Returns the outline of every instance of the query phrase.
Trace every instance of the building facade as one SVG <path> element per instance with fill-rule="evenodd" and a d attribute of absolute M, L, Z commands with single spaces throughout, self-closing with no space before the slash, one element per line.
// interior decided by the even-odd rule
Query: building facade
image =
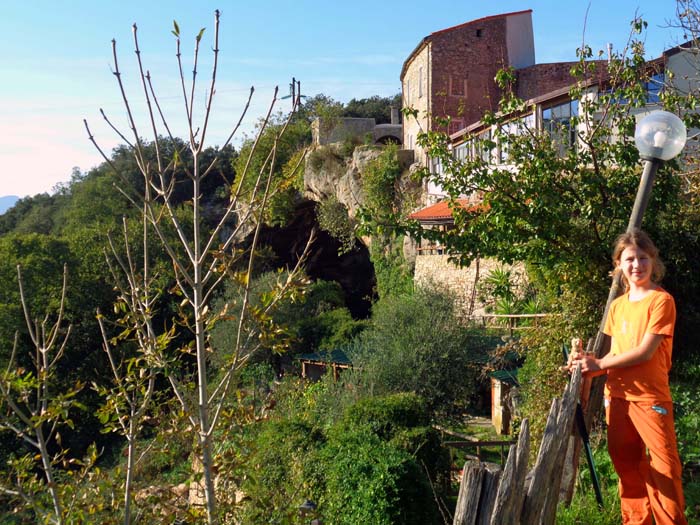
<path fill-rule="evenodd" d="M 519 69 L 534 65 L 535 59 L 531 10 L 527 10 L 482 18 L 433 33 L 422 39 L 403 64 L 401 74 L 403 107 L 416 109 L 417 118 L 404 120 L 403 141 L 404 147 L 416 151 L 416 160 L 427 166 L 428 161 L 423 150 L 415 142 L 420 131 L 436 130 L 441 118 L 450 117 L 449 132 L 455 132 L 478 120 L 488 110 L 495 110 L 501 95 L 494 78 L 499 70 L 509 66 Z"/>

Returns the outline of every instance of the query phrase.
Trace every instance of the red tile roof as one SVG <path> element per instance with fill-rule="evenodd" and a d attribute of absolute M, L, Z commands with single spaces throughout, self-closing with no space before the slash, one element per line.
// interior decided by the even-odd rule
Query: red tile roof
<path fill-rule="evenodd" d="M 422 209 L 409 215 L 409 218 L 417 220 L 420 222 L 434 222 L 432 221 L 446 222 L 452 220 L 452 211 L 449 200 L 444 200 Z M 459 206 L 466 210 L 474 210 L 482 205 L 472 203 L 469 199 L 457 199 L 453 204 L 453 206 Z"/>

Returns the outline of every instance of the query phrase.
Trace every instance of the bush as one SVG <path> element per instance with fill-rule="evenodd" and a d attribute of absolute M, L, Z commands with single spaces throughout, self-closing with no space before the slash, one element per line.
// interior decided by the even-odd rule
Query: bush
<path fill-rule="evenodd" d="M 291 523 L 298 510 L 298 505 L 311 495 L 303 492 L 309 485 L 314 476 L 314 455 L 322 446 L 324 439 L 322 433 L 305 423 L 286 418 L 281 420 L 264 422 L 252 443 L 247 459 L 242 489 L 247 498 L 242 510 L 242 522 L 248 524 Z"/>
<path fill-rule="evenodd" d="M 348 214 L 347 208 L 334 196 L 330 196 L 319 203 L 316 208 L 316 212 L 317 218 L 320 228 L 328 233 L 340 243 L 339 256 L 351 251 L 355 245 L 355 240 L 354 225 Z"/>
<path fill-rule="evenodd" d="M 520 340 L 521 353 L 526 359 L 519 373 L 519 383 L 521 384 L 522 404 L 520 408 L 520 417 L 529 419 L 531 436 L 531 457 L 533 460 L 539 447 L 552 401 L 556 396 L 560 398 L 569 379 L 568 374 L 561 372 L 560 368 L 564 363 L 562 346 L 570 346 L 572 337 L 585 337 L 596 332 L 598 321 L 602 315 L 602 304 L 583 295 L 565 291 L 544 309 L 555 314 L 538 321 L 537 327 L 524 332 Z"/>
<path fill-rule="evenodd" d="M 392 445 L 413 455 L 418 464 L 428 472 L 430 480 L 438 487 L 438 491 L 445 491 L 449 486 L 449 476 L 451 463 L 449 452 L 443 447 L 440 434 L 430 426 L 430 414 L 423 399 L 412 393 L 400 393 L 379 397 L 365 398 L 348 407 L 342 420 L 338 426 L 342 431 L 349 432 L 354 428 L 367 427 L 381 439 L 389 441 Z"/>
<path fill-rule="evenodd" d="M 366 326 L 366 322 L 353 319 L 350 312 L 347 308 L 339 308 L 323 312 L 314 317 L 308 317 L 300 320 L 297 333 L 300 340 L 299 348 L 305 352 L 312 352 L 318 350 L 331 350 L 347 346 Z"/>
<path fill-rule="evenodd" d="M 405 394 L 362 400 L 355 405 L 348 396 L 344 407 L 328 407 L 343 397 L 338 383 L 327 380 L 311 384 L 286 380 L 277 392 L 278 406 L 271 419 L 247 426 L 246 437 L 232 435 L 230 439 L 241 441 L 229 450 L 247 451 L 235 457 L 235 468 L 226 469 L 227 475 L 235 472 L 247 497 L 236 513 L 241 522 L 248 524 L 297 523 L 298 506 L 308 498 L 318 504 L 318 516 L 327 524 L 385 523 L 420 524 L 441 523 L 429 479 L 435 480 L 438 493 L 449 475 L 449 454 L 441 445 L 438 433 L 425 425 L 429 419 L 425 411 L 425 403 L 415 395 Z"/>
<path fill-rule="evenodd" d="M 480 361 L 484 357 L 470 346 L 469 332 L 460 326 L 455 314 L 452 299 L 441 292 L 426 290 L 417 290 L 413 295 L 397 297 L 390 296 L 382 298 L 374 305 L 371 325 L 360 337 L 351 351 L 352 360 L 363 372 L 362 380 L 366 389 L 376 395 L 403 392 L 413 392 L 424 398 L 430 412 L 458 413 L 470 404 L 475 393 Z"/>
<path fill-rule="evenodd" d="M 339 525 L 356 525 L 362 523 L 377 525 L 403 524 L 408 525 L 425 525 L 441 522 L 431 489 L 421 467 L 410 454 L 381 439 L 367 426 L 360 426 L 351 431 L 338 433 L 323 451 L 322 458 L 326 465 L 325 472 L 326 489 L 323 504 L 319 509 L 324 523 Z"/>
<path fill-rule="evenodd" d="M 385 247 L 378 246 L 379 243 L 375 243 L 371 246 L 370 255 L 375 272 L 376 280 L 376 292 L 379 297 L 409 295 L 414 292 L 413 269 L 405 260 L 402 253 L 402 247 L 403 237 L 388 240 Z"/>

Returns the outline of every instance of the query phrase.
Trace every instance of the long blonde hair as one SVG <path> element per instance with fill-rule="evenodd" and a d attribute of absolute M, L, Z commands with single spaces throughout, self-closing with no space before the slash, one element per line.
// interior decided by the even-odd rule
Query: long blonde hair
<path fill-rule="evenodd" d="M 646 253 L 650 258 L 652 262 L 652 281 L 657 284 L 663 277 L 665 273 L 665 267 L 659 256 L 659 250 L 647 234 L 643 231 L 639 229 L 633 229 L 618 236 L 615 243 L 612 256 L 612 261 L 614 266 L 613 275 L 621 272 L 620 267 L 620 261 L 622 252 L 629 247 L 635 247 Z M 623 274 L 621 277 L 625 290 L 629 289 L 629 284 Z"/>

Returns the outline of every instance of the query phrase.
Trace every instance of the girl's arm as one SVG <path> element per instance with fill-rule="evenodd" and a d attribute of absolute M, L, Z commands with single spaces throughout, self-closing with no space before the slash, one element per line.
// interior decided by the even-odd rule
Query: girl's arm
<path fill-rule="evenodd" d="M 665 336 L 658 334 L 647 333 L 644 336 L 640 345 L 624 353 L 615 355 L 608 354 L 602 358 L 598 359 L 590 355 L 583 355 L 580 360 L 582 373 L 593 373 L 616 368 L 623 368 L 635 365 L 649 361 Z"/>

